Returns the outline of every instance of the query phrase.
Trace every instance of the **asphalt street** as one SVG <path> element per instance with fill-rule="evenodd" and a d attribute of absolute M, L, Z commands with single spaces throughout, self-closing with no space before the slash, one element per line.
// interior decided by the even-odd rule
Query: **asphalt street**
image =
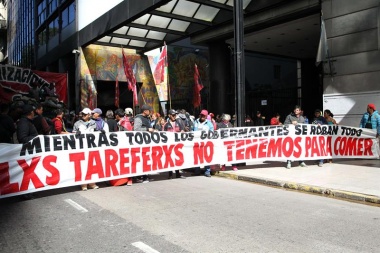
<path fill-rule="evenodd" d="M 0 252 L 157 252 L 322 252 L 378 252 L 380 245 L 378 238 L 378 230 L 380 223 L 379 207 L 360 204 L 303 193 L 217 177 L 207 178 L 202 176 L 168 180 L 163 176 L 153 176 L 156 180 L 146 184 L 134 184 L 133 186 L 107 187 L 102 183 L 100 189 L 83 192 L 74 187 L 47 192 L 41 192 L 36 199 L 21 201 L 15 198 L 1 201 L 0 216 L 1 229 Z"/>

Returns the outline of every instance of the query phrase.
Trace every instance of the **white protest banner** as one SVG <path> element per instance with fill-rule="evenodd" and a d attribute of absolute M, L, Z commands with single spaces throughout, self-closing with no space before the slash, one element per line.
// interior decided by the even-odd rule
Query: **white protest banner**
<path fill-rule="evenodd" d="M 119 132 L 104 134 L 96 132 L 78 135 L 70 134 L 62 135 L 38 136 L 26 144 L 0 144 L 0 198 L 38 191 L 109 180 L 177 169 L 183 169 L 215 164 L 226 164 L 245 162 L 256 160 L 314 160 L 334 158 L 356 158 L 375 159 L 379 158 L 379 148 L 375 131 L 370 129 L 363 129 L 343 126 L 317 125 L 301 125 L 293 125 L 235 128 L 221 129 L 214 132 L 188 132 L 184 133 L 156 132 L 152 133 L 135 131 Z"/>

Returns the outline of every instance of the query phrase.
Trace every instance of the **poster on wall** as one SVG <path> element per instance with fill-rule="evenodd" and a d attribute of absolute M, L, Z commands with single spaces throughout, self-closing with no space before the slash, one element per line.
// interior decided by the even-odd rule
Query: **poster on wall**
<path fill-rule="evenodd" d="M 67 102 L 67 73 L 55 73 L 39 71 L 17 67 L 9 65 L 2 65 L 0 68 L 0 101 L 3 103 L 10 103 L 16 100 L 26 100 L 33 99 L 37 102 L 41 102 L 42 96 L 45 92 L 47 96 L 55 94 L 57 96 L 58 100 L 65 103 Z"/>

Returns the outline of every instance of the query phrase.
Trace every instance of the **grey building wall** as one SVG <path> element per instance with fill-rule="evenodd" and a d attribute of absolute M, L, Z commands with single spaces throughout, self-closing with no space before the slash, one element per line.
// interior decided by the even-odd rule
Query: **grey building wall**
<path fill-rule="evenodd" d="M 379 39 L 380 9 L 379 11 L 380 0 L 367 0 L 363 1 L 351 0 L 324 0 L 322 3 L 322 9 L 325 22 L 329 48 L 332 61 L 334 76 L 325 76 L 323 81 L 324 97 L 324 109 L 329 109 L 335 112 L 337 119 L 342 124 L 358 126 L 360 120 L 361 114 L 365 112 L 367 103 L 375 103 L 379 108 L 380 104 L 380 87 L 379 83 L 380 79 L 380 62 Z M 328 64 L 325 64 L 325 71 L 330 72 Z M 352 108 L 341 108 L 345 105 Z M 368 99 L 363 99 L 363 97 L 367 96 Z"/>
<path fill-rule="evenodd" d="M 326 28 L 331 56 L 335 61 L 333 64 L 335 75 L 332 81 L 328 76 L 324 80 L 325 94 L 334 93 L 337 91 L 345 93 L 350 92 L 355 92 L 372 91 L 375 89 L 380 89 L 379 85 L 374 81 L 380 77 L 380 66 L 378 44 L 379 36 L 378 32 L 379 26 L 379 0 L 368 0 L 364 1 L 348 0 L 330 0 L 322 2 L 322 9 L 326 24 Z M 357 85 L 360 79 L 361 85 Z"/>

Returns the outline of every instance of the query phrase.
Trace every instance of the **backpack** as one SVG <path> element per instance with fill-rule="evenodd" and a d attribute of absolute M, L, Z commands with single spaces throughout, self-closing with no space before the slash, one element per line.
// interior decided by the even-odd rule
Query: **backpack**
<path fill-rule="evenodd" d="M 119 125 L 124 129 L 126 130 L 124 131 L 132 131 L 133 129 L 133 117 L 124 117 L 119 121 Z"/>

